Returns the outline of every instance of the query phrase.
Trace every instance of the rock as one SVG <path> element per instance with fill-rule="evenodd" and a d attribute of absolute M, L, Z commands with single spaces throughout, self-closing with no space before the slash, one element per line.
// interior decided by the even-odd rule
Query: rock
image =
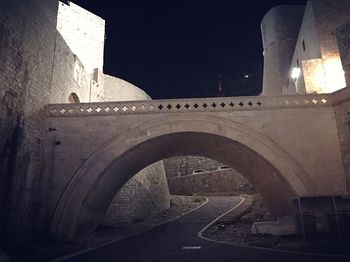
<path fill-rule="evenodd" d="M 255 220 L 257 216 L 258 215 L 254 212 L 249 212 L 251 213 L 248 213 L 240 217 L 240 221 L 245 222 L 251 222 L 255 221 Z"/>

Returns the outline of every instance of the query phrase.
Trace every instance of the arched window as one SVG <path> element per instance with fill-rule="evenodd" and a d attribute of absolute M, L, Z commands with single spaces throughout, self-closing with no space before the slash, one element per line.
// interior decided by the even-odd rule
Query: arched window
<path fill-rule="evenodd" d="M 76 93 L 71 93 L 68 98 L 69 103 L 80 103 L 80 100 Z"/>

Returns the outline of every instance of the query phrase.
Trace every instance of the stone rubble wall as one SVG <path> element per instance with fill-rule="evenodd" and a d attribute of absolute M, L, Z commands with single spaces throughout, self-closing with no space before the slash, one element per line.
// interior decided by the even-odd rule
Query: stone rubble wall
<path fill-rule="evenodd" d="M 189 175 L 196 171 L 204 170 L 207 171 L 213 171 L 218 169 L 220 167 L 225 165 L 214 160 L 204 157 L 196 156 L 182 156 L 170 158 L 163 160 L 166 172 L 168 178 L 181 176 L 184 175 Z"/>

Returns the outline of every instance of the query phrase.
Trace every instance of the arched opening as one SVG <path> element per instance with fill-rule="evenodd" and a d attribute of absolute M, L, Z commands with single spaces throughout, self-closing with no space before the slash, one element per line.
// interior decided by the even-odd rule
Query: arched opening
<path fill-rule="evenodd" d="M 77 94 L 75 93 L 71 93 L 68 98 L 68 102 L 71 103 L 80 103 L 80 100 Z"/>
<path fill-rule="evenodd" d="M 203 122 L 197 115 L 196 120 L 186 121 L 178 121 L 173 119 L 158 119 L 132 131 L 128 131 L 110 140 L 99 149 L 77 170 L 64 192 L 57 206 L 51 225 L 51 233 L 55 238 L 68 239 L 92 232 L 103 219 L 108 208 L 115 195 L 130 178 L 139 171 L 157 161 L 174 156 L 195 155 L 211 158 L 234 168 L 250 182 L 261 195 L 272 215 L 278 217 L 292 214 L 293 212 L 291 200 L 298 195 L 311 193 L 313 185 L 298 164 L 287 153 L 271 140 L 258 133 L 235 122 L 226 122 L 221 119 L 211 119 L 206 116 Z"/>
<path fill-rule="evenodd" d="M 181 156 L 164 159 L 149 166 L 142 170 L 131 178 L 118 192 L 114 198 L 107 212 L 104 220 L 97 230 L 108 230 L 117 228 L 127 230 L 135 225 L 137 228 L 143 225 L 151 224 L 161 222 L 169 218 L 170 219 L 188 211 L 205 202 L 205 197 L 225 197 L 234 201 L 238 196 L 244 195 L 257 201 L 261 198 L 247 180 L 234 169 L 217 161 L 199 156 Z M 269 213 L 260 201 L 261 205 L 257 206 L 258 210 L 255 217 L 251 216 L 252 223 L 256 220 L 270 219 Z"/>

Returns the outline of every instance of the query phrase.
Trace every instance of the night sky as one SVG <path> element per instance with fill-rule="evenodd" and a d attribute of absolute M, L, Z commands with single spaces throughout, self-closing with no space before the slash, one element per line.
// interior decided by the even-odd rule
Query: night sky
<path fill-rule="evenodd" d="M 131 82 L 147 92 L 153 99 L 252 95 L 256 95 L 261 92 L 263 63 L 260 23 L 264 15 L 273 6 L 284 4 L 306 4 L 306 0 L 278 0 L 224 1 L 185 1 L 181 0 L 173 1 L 168 0 L 158 1 L 131 1 L 73 0 L 78 5 L 100 16 L 106 20 L 105 64 L 104 72 Z M 218 93 L 218 77 L 220 73 L 221 79 L 222 91 Z"/>

